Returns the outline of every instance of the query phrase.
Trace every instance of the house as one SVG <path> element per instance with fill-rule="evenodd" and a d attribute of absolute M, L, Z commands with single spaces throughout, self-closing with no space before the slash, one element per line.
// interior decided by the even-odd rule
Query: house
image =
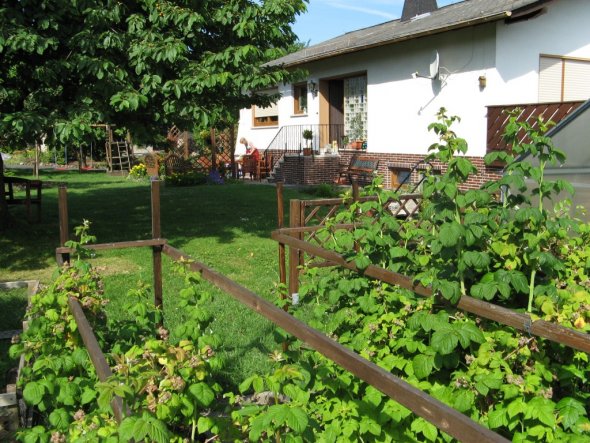
<path fill-rule="evenodd" d="M 268 93 L 280 93 L 281 97 L 273 107 L 242 109 L 238 135 L 252 141 L 262 151 L 273 152 L 275 159 L 283 158 L 276 166 L 278 176 L 288 182 L 311 184 L 331 179 L 339 164 L 346 163 L 354 151 L 350 142 L 357 138 L 365 142 L 368 154 L 379 158 L 379 173 L 383 175 L 386 187 L 394 187 L 423 157 L 436 138 L 427 128 L 442 106 L 452 115 L 461 116 L 461 122 L 453 129 L 470 144 L 468 154 L 481 173 L 470 185 L 498 176 L 502 169 L 484 166 L 483 157 L 490 149 L 503 149 L 497 132 L 501 124 L 503 108 L 526 107 L 533 116 L 543 111 L 547 117 L 558 121 L 575 110 L 590 94 L 590 33 L 586 30 L 590 19 L 590 0 L 467 0 L 438 9 L 435 0 L 406 0 L 401 19 L 351 32 L 286 56 L 273 62 L 294 69 L 305 69 L 308 78 L 300 83 L 280 85 Z M 304 129 L 312 129 L 314 148 L 337 147 L 339 155 L 317 156 L 312 159 L 301 158 L 300 150 L 307 142 L 300 137 Z"/>

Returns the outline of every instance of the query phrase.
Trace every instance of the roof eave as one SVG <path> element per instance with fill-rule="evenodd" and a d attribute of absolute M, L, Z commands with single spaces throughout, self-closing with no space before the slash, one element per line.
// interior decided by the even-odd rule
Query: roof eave
<path fill-rule="evenodd" d="M 279 64 L 281 67 L 290 68 L 333 57 L 343 55 L 392 44 L 428 36 L 459 29 L 485 23 L 502 20 L 508 18 L 512 15 L 512 11 L 503 11 L 496 14 L 476 19 L 472 19 L 450 25 L 403 36 L 397 38 L 368 45 L 357 46 L 352 48 L 346 48 L 319 54 L 315 56 L 311 56 L 295 62 Z M 273 65 L 273 61 L 266 64 Z"/>

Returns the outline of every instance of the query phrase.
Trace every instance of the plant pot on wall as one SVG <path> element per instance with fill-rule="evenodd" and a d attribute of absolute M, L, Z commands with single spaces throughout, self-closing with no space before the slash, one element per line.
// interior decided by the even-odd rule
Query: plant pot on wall
<path fill-rule="evenodd" d="M 311 156 L 312 154 L 312 148 L 309 148 L 305 147 L 307 148 L 303 148 L 303 152 L 304 156 Z"/>
<path fill-rule="evenodd" d="M 363 142 L 362 140 L 355 140 L 357 141 L 352 141 L 350 144 L 351 148 L 354 149 L 360 150 L 362 148 Z"/>

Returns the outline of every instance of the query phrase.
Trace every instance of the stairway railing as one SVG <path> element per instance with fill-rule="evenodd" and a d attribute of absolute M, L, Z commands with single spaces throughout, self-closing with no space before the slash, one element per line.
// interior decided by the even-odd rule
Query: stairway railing
<path fill-rule="evenodd" d="M 310 146 L 316 153 L 321 146 L 330 145 L 335 141 L 341 147 L 343 146 L 344 130 L 344 125 L 340 124 L 309 124 L 305 125 L 296 125 L 282 126 L 264 152 L 265 156 L 270 150 L 274 153 L 280 153 L 280 155 L 274 155 L 272 167 L 273 169 L 278 161 L 288 154 L 295 155 L 299 155 L 303 154 L 303 148 Z M 312 138 L 309 142 L 303 138 L 303 130 L 312 130 Z"/>

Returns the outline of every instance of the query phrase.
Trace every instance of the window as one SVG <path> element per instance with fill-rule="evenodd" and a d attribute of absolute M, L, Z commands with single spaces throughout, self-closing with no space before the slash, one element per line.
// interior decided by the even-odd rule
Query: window
<path fill-rule="evenodd" d="M 294 114 L 298 115 L 299 114 L 307 114 L 307 96 L 308 92 L 307 88 L 307 84 L 297 84 L 299 85 L 294 85 L 293 89 L 294 101 Z"/>
<path fill-rule="evenodd" d="M 539 80 L 539 102 L 557 102 L 579 100 L 585 100 L 590 98 L 590 60 L 548 55 L 540 55 Z"/>
<path fill-rule="evenodd" d="M 404 168 L 394 167 L 390 167 L 390 174 L 391 186 L 394 190 L 404 185 L 409 185 L 411 176 L 410 178 L 411 173 L 410 169 Z"/>
<path fill-rule="evenodd" d="M 267 107 L 252 106 L 253 126 L 257 127 L 262 126 L 277 126 L 279 121 L 278 105 L 275 103 Z M 262 91 L 259 93 L 271 95 L 279 93 L 277 89 L 270 90 Z"/>
<path fill-rule="evenodd" d="M 344 131 L 351 141 L 367 139 L 367 111 L 368 107 L 367 100 L 367 78 L 364 74 L 363 76 L 344 78 Z"/>

